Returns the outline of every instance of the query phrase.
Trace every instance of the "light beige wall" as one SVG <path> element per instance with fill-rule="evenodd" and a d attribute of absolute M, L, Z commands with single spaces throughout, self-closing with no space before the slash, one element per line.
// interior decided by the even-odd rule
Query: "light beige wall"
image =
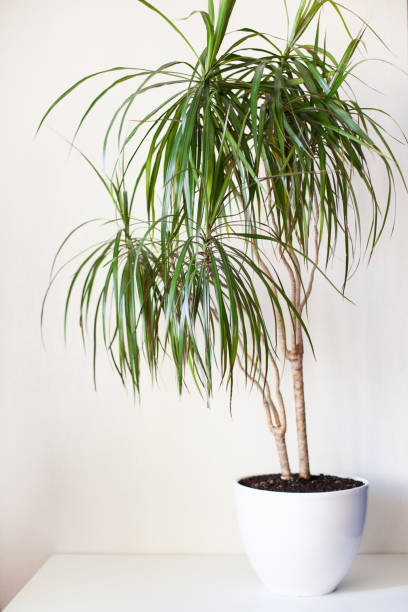
<path fill-rule="evenodd" d="M 61 331 L 64 283 L 57 284 L 48 312 L 46 329 L 47 351 L 40 345 L 39 312 L 51 260 L 63 236 L 83 219 L 111 215 L 109 203 L 84 164 L 75 154 L 67 159 L 67 148 L 57 133 L 71 136 L 73 123 L 93 90 L 90 86 L 59 111 L 34 143 L 34 127 L 49 102 L 75 79 L 96 69 L 118 65 L 155 66 L 186 51 L 171 30 L 134 0 L 108 0 L 3 0 L 0 8 L 1 96 L 1 194 L 2 296 L 0 303 L 2 425 L 0 429 L 0 603 L 4 604 L 53 551 L 228 552 L 241 550 L 234 514 L 231 484 L 236 476 L 278 469 L 272 441 L 265 427 L 260 398 L 241 387 L 235 397 L 232 421 L 228 414 L 228 399 L 220 392 L 209 411 L 195 393 L 178 399 L 171 368 L 164 366 L 159 389 L 145 388 L 141 405 L 133 405 L 104 359 L 100 360 L 98 393 L 93 392 L 90 367 L 75 331 L 65 351 Z M 358 306 L 345 303 L 322 283 L 317 285 L 311 318 L 318 363 L 307 355 L 307 392 L 313 470 L 362 474 L 373 482 L 364 551 L 408 551 L 408 408 L 408 330 L 406 314 L 408 296 L 407 199 L 399 192 L 396 230 L 391 241 L 387 235 L 367 271 L 364 265 L 349 287 L 349 296 Z M 367 16 L 392 47 L 397 64 L 406 65 L 406 0 L 355 0 L 348 5 Z M 407 77 L 387 65 L 363 66 L 361 73 L 387 95 L 383 96 L 358 86 L 366 103 L 384 106 L 407 129 Z M 278 0 L 239 1 L 233 24 L 283 31 L 282 1 Z M 173 17 L 185 16 L 193 5 L 186 0 L 155 1 Z M 99 124 L 91 124 L 80 145 L 92 154 L 97 148 L 94 138 Z M 200 31 L 197 16 L 184 26 L 192 33 Z M 384 53 L 370 38 L 372 55 Z M 292 455 L 295 450 L 292 432 L 289 438 Z"/>

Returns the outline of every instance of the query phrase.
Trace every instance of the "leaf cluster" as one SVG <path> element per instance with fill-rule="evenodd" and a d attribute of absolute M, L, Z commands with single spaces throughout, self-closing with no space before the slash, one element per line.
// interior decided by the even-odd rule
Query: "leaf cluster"
<path fill-rule="evenodd" d="M 197 385 L 209 397 L 214 389 L 214 365 L 222 381 L 233 386 L 233 372 L 239 358 L 247 376 L 267 376 L 268 360 L 277 348 L 272 316 L 304 325 L 275 267 L 265 254 L 293 253 L 310 262 L 309 245 L 315 204 L 318 212 L 319 239 L 325 246 L 326 265 L 340 247 L 344 255 L 344 288 L 358 254 L 362 234 L 361 219 L 369 219 L 367 248 L 370 254 L 379 241 L 392 204 L 395 176 L 402 173 L 375 111 L 359 106 L 350 85 L 366 25 L 353 37 L 340 4 L 331 0 L 301 0 L 286 42 L 249 28 L 242 28 L 233 42 L 227 46 L 225 35 L 236 0 L 220 0 L 217 12 L 212 0 L 208 1 L 208 11 L 198 11 L 206 32 L 206 48 L 198 53 L 179 28 L 155 7 L 144 0 L 138 0 L 166 20 L 187 45 L 194 60 L 168 62 L 154 70 L 118 67 L 86 76 L 63 93 L 44 114 L 40 127 L 55 107 L 85 81 L 112 74 L 115 79 L 92 100 L 79 121 L 74 138 L 101 99 L 120 86 L 137 84 L 111 115 L 103 141 L 103 159 L 116 150 L 113 170 L 101 172 L 88 160 L 115 205 L 115 233 L 87 254 L 75 271 L 67 292 L 65 321 L 75 287 L 80 283 L 80 323 L 91 322 L 94 360 L 99 332 L 122 380 L 139 390 L 142 354 L 155 377 L 162 354 L 170 354 L 174 362 L 180 391 L 186 383 L 186 369 L 190 370 Z M 318 19 L 324 5 L 331 7 L 350 41 L 339 59 L 328 49 Z M 142 94 L 169 90 L 141 120 L 131 121 L 131 114 Z M 370 158 L 376 158 L 384 165 L 387 187 L 385 200 L 380 203 L 370 170 Z M 313 44 L 302 43 L 303 35 L 314 27 Z M 259 265 L 253 246 L 265 255 L 266 266 Z M 365 191 L 365 198 L 356 195 L 356 180 Z"/>

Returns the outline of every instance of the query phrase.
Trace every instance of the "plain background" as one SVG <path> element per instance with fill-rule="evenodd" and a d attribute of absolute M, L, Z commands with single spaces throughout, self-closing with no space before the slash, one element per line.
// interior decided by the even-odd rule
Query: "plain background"
<path fill-rule="evenodd" d="M 235 394 L 232 420 L 229 415 L 227 395 L 220 391 L 209 410 L 195 392 L 179 400 L 172 369 L 164 363 L 159 388 L 152 390 L 147 376 L 141 402 L 134 404 L 101 354 L 97 393 L 93 390 L 90 360 L 83 352 L 78 329 L 73 324 L 67 348 L 63 345 L 62 314 L 66 282 L 57 283 L 46 314 L 46 351 L 42 346 L 39 328 L 40 309 L 54 251 L 70 229 L 85 219 L 111 215 L 110 202 L 78 155 L 67 156 L 67 147 L 60 135 L 71 137 L 75 121 L 98 85 L 86 87 L 51 118 L 42 134 L 34 142 L 33 133 L 42 113 L 53 99 L 78 78 L 96 70 L 117 65 L 156 66 L 167 60 L 186 56 L 186 50 L 171 29 L 136 1 L 80 0 L 2 0 L 0 7 L 1 97 L 1 284 L 0 317 L 1 351 L 0 359 L 2 424 L 0 430 L 0 605 L 4 605 L 53 551 L 117 552 L 226 553 L 242 551 L 233 508 L 232 483 L 237 476 L 276 470 L 278 465 L 259 396 L 241 385 Z M 370 509 L 362 550 L 372 552 L 408 552 L 408 355 L 407 302 L 408 298 L 407 199 L 399 186 L 396 226 L 391 240 L 390 226 L 368 269 L 364 263 L 348 287 L 353 306 L 318 280 L 309 317 L 317 356 L 306 355 L 306 379 L 312 470 L 363 475 L 372 482 Z M 369 57 L 381 57 L 406 67 L 406 0 L 354 0 L 347 5 L 368 18 L 392 48 L 393 56 L 382 48 L 368 35 Z M 384 107 L 408 131 L 407 105 L 408 77 L 387 64 L 363 64 L 359 73 L 385 95 L 355 83 L 365 104 Z M 231 27 L 252 26 L 270 32 L 284 32 L 282 0 L 239 0 Z M 106 102 L 98 119 L 85 132 L 80 146 L 92 155 L 98 151 L 100 130 L 111 104 Z M 172 17 L 184 17 L 194 8 L 204 8 L 205 2 L 155 0 L 157 5 Z M 345 48 L 332 12 L 324 19 L 338 52 Z M 179 24 L 201 42 L 202 30 L 198 17 Z M 295 461 L 293 428 L 288 437 L 292 456 Z M 407 149 L 398 151 L 406 169 Z"/>

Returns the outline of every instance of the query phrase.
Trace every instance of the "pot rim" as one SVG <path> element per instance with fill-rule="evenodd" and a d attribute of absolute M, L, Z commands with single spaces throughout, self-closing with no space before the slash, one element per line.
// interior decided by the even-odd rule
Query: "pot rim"
<path fill-rule="evenodd" d="M 260 476 L 263 474 L 254 474 L 240 477 L 234 481 L 235 488 L 244 488 L 259 494 L 266 494 L 287 495 L 295 497 L 322 496 L 342 495 L 349 494 L 369 488 L 370 483 L 367 479 L 354 475 L 335 473 L 337 474 L 331 474 L 323 473 L 324 476 L 336 476 L 342 478 L 348 478 L 362 482 L 363 485 L 356 487 L 334 491 L 318 492 L 301 492 L 279 491 L 273 491 L 254 488 L 243 484 L 239 481 L 241 480 L 255 476 Z"/>

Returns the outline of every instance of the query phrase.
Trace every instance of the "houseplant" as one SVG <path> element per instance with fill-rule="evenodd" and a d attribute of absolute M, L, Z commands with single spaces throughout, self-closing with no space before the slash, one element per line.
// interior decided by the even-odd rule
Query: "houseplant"
<path fill-rule="evenodd" d="M 113 75 L 113 79 L 90 103 L 79 122 L 73 140 L 100 100 L 119 87 L 132 86 L 109 120 L 103 139 L 104 171 L 100 171 L 86 158 L 114 204 L 113 235 L 90 250 L 79 263 L 68 287 L 64 324 L 75 290 L 79 286 L 79 320 L 86 339 L 85 324 L 90 321 L 95 364 L 97 341 L 101 338 L 123 382 L 138 392 L 143 358 L 155 378 L 163 353 L 173 358 L 180 392 L 193 381 L 208 399 L 212 394 L 216 374 L 231 390 L 238 369 L 260 393 L 280 460 L 280 478 L 259 477 L 236 484 L 241 519 L 250 559 L 273 591 L 311 595 L 333 589 L 346 571 L 357 547 L 364 520 L 367 483 L 332 477 L 311 479 L 307 441 L 303 376 L 304 342 L 311 342 L 305 317 L 316 273 L 329 280 L 326 267 L 336 253 L 344 256 L 344 281 L 337 290 L 343 294 L 364 238 L 369 256 L 381 237 L 391 206 L 395 174 L 402 174 L 374 110 L 362 109 L 348 89 L 364 31 L 353 37 L 340 4 L 330 0 L 302 0 L 284 41 L 244 27 L 234 41 L 225 38 L 235 0 L 220 0 L 217 14 L 212 0 L 208 1 L 208 11 L 197 11 L 205 26 L 207 41 L 204 51 L 199 53 L 178 27 L 147 1 L 140 2 L 163 17 L 188 46 L 192 62 L 168 62 L 156 70 L 117 67 L 86 76 L 63 93 L 46 112 L 39 127 L 58 104 L 86 80 Z M 285 516 L 297 511 L 310 522 L 302 524 L 292 549 L 285 534 L 284 541 L 289 563 L 295 549 L 301 562 L 298 578 L 292 568 L 276 582 L 263 565 L 266 550 L 259 550 L 259 541 L 269 542 L 264 523 L 260 534 L 248 529 L 245 506 L 251 525 L 260 527 L 262 513 L 283 512 L 275 517 L 282 530 Z M 286 444 L 286 410 L 281 385 L 283 363 L 289 364 L 293 379 L 300 474 L 292 475 Z M 338 60 L 327 48 L 318 23 L 323 6 L 332 9 L 350 41 Z M 308 555 L 317 541 L 306 542 L 302 558 L 301 533 L 312 533 L 311 520 L 320 528 L 330 506 L 330 516 L 343 524 L 344 534 L 339 536 L 339 527 L 331 520 L 320 549 L 321 566 L 313 568 Z M 143 119 L 131 116 L 140 95 L 158 91 L 170 87 L 171 96 L 161 97 Z M 383 203 L 380 199 L 369 169 L 371 156 L 383 164 L 388 188 Z M 305 43 L 303 36 L 313 28 L 313 42 Z M 336 566 L 321 581 L 322 567 Z M 310 566 L 316 579 L 304 569 Z"/>

